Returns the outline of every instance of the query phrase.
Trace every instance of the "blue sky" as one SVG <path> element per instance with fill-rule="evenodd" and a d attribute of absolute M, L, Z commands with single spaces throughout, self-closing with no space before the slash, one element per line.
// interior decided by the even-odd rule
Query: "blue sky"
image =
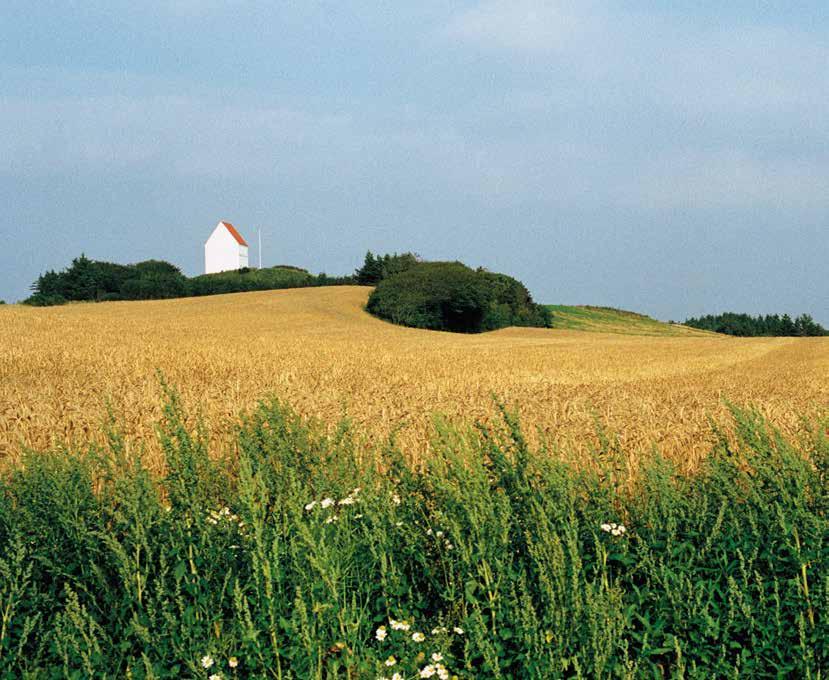
<path fill-rule="evenodd" d="M 353 271 L 367 251 L 414 251 L 429 259 L 460 259 L 522 278 L 539 301 L 620 306 L 666 319 L 722 311 L 810 313 L 826 325 L 829 321 L 829 13 L 826 2 L 647 2 L 500 0 L 477 2 L 250 2 L 246 0 L 102 0 L 4 1 L 0 16 L 0 242 L 13 244 L 0 252 L 0 298 L 19 300 L 41 270 L 64 267 L 77 254 L 123 262 L 152 258 L 169 259 L 191 275 L 202 268 L 202 244 L 219 218 L 232 221 L 252 241 L 261 226 L 264 264 L 294 264 L 334 274 Z"/>

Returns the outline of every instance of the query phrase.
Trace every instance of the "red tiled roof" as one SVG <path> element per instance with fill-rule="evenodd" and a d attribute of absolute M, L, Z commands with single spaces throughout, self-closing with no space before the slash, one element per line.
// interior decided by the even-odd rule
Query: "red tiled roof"
<path fill-rule="evenodd" d="M 222 221 L 221 224 L 224 225 L 238 243 L 243 246 L 248 247 L 248 245 L 244 239 L 241 235 L 232 224 L 228 222 Z"/>

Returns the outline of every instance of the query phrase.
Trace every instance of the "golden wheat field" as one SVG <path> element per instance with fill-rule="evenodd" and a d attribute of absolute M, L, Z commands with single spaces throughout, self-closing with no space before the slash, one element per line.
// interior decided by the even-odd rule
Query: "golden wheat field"
<path fill-rule="evenodd" d="M 346 413 L 356 427 L 377 442 L 399 426 L 398 444 L 413 458 L 428 455 L 432 416 L 437 412 L 462 423 L 493 416 L 493 393 L 519 409 L 525 428 L 533 438 L 544 432 L 572 451 L 587 452 L 596 444 L 595 416 L 618 435 L 627 452 L 647 451 L 654 445 L 690 470 L 711 445 L 709 418 L 725 415 L 724 399 L 755 405 L 787 434 L 802 430 L 802 416 L 825 415 L 829 404 L 829 338 L 800 339 L 780 338 L 742 339 L 691 332 L 661 337 L 561 330 L 509 329 L 474 337 L 402 328 L 377 320 L 363 311 L 369 288 L 335 287 L 262 292 L 177 300 L 74 305 L 44 309 L 11 306 L 0 309 L 0 460 L 11 463 L 27 447 L 43 449 L 69 442 L 100 441 L 107 405 L 111 406 L 124 432 L 154 467 L 161 464 L 154 428 L 160 416 L 159 370 L 178 389 L 187 408 L 203 417 L 219 451 L 241 413 L 269 394 L 286 400 L 301 414 L 334 423 Z"/>

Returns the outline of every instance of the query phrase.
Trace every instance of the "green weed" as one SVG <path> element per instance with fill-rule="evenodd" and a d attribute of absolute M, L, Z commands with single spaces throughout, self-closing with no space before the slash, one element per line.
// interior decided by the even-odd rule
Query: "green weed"
<path fill-rule="evenodd" d="M 680 476 L 670 462 L 655 456 L 633 475 L 620 478 L 619 451 L 596 451 L 596 465 L 575 469 L 525 441 L 516 416 L 502 407 L 501 426 L 461 432 L 437 422 L 431 460 L 421 469 L 411 469 L 391 442 L 370 450 L 344 426 L 330 436 L 277 401 L 266 401 L 240 422 L 231 463 L 216 463 L 203 432 L 190 427 L 175 392 L 165 387 L 164 421 L 158 426 L 168 471 L 158 479 L 125 453 L 124 441 L 112 432 L 106 450 L 35 452 L 0 482 L 0 677 L 75 678 L 588 678 L 825 677 L 829 658 L 829 443 L 826 423 L 816 423 L 808 440 L 790 443 L 751 411 L 732 408 L 737 439 L 722 438 L 696 476 Z"/>

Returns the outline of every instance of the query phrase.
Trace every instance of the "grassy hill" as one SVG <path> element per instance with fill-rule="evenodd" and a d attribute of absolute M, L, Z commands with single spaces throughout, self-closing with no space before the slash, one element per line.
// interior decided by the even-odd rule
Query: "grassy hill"
<path fill-rule="evenodd" d="M 588 306 L 546 305 L 553 314 L 553 327 L 559 329 L 631 335 L 660 336 L 699 336 L 707 333 L 679 324 L 669 324 L 638 313 L 608 307 Z"/>

